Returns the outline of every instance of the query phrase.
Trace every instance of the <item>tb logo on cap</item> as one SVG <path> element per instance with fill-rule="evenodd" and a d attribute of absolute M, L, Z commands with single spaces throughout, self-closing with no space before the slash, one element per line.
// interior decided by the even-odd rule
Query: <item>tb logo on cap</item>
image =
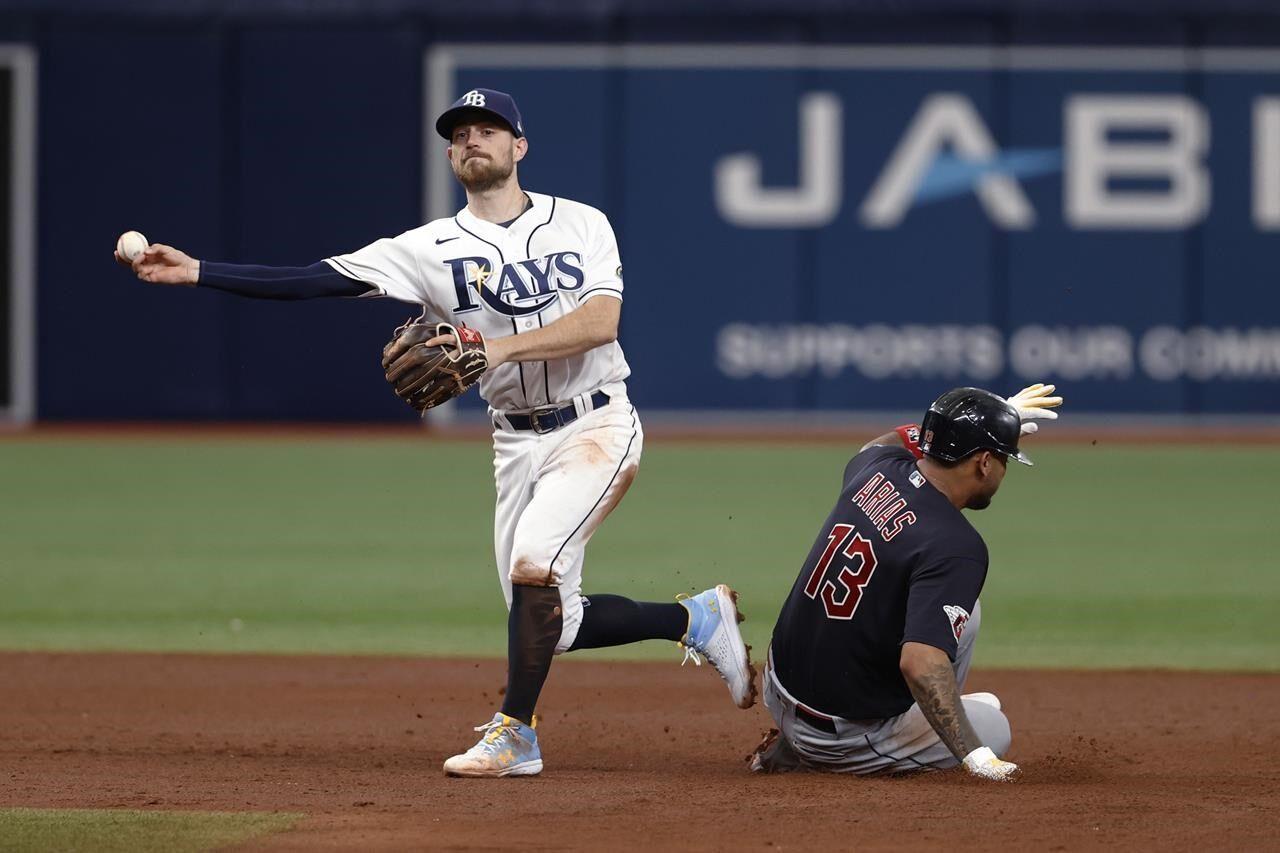
<path fill-rule="evenodd" d="M 478 107 L 484 107 L 486 99 L 484 94 L 476 90 L 473 90 L 466 93 L 462 99 L 462 103 L 467 106 Z"/>

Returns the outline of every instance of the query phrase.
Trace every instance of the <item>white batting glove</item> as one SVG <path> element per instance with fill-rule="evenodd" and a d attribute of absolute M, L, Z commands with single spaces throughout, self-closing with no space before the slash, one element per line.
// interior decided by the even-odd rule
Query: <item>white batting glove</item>
<path fill-rule="evenodd" d="M 974 750 L 963 759 L 963 766 L 971 775 L 984 779 L 994 781 L 1012 782 L 1018 778 L 1020 774 L 1019 765 L 999 759 L 991 749 L 985 746 Z"/>
<path fill-rule="evenodd" d="M 1064 398 L 1057 396 L 1050 396 L 1055 390 L 1055 386 L 1037 383 L 1023 389 L 1006 400 L 1017 409 L 1021 423 L 1020 435 L 1030 435 L 1038 431 L 1038 425 L 1035 421 L 1039 419 L 1055 420 L 1059 414 L 1054 409 L 1062 404 Z"/>

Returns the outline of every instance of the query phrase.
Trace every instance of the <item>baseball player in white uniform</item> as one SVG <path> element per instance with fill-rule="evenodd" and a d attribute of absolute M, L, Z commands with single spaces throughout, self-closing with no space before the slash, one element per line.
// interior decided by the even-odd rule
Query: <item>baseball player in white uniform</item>
<path fill-rule="evenodd" d="M 507 688 L 501 710 L 477 730 L 483 733 L 477 745 L 443 763 L 446 774 L 458 776 L 536 775 L 543 769 L 533 710 L 555 653 L 665 638 L 683 643 L 687 659 L 707 658 L 724 678 L 737 707 L 749 708 L 755 701 L 754 671 L 740 634 L 735 592 L 723 584 L 671 604 L 636 602 L 616 595 L 582 595 L 584 551 L 593 533 L 623 497 L 637 473 L 644 433 L 624 383 L 630 371 L 616 338 L 624 290 L 618 247 L 606 215 L 589 205 L 521 189 L 517 169 L 528 150 L 521 114 L 509 94 L 474 88 L 437 119 L 436 129 L 448 142 L 447 156 L 467 195 L 467 205 L 455 215 L 306 267 L 266 267 L 198 261 L 171 247 L 153 244 L 130 264 L 140 279 L 153 283 L 207 286 L 257 298 L 298 299 L 325 296 L 385 296 L 422 305 L 425 317 L 478 330 L 484 335 L 490 367 L 479 383 L 494 429 L 496 501 L 494 547 L 499 577 L 509 611 Z"/>

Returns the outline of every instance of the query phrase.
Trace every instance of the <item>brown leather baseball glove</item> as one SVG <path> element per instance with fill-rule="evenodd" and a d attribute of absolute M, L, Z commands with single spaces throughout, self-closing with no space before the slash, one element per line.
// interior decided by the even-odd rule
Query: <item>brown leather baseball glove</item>
<path fill-rule="evenodd" d="M 488 367 L 488 359 L 484 339 L 479 332 L 464 325 L 455 326 L 445 323 L 423 322 L 420 318 L 398 328 L 392 340 L 384 347 L 382 361 L 387 381 L 392 384 L 397 395 L 420 413 L 461 395 L 477 382 Z"/>

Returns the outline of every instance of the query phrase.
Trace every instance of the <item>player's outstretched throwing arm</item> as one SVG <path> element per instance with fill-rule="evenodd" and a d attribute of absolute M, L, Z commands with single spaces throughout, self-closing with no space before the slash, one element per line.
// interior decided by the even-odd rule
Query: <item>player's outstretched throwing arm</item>
<path fill-rule="evenodd" d="M 131 260 L 116 251 L 115 260 L 132 269 L 140 280 L 153 284 L 174 286 L 209 287 L 248 297 L 283 300 L 360 296 L 374 292 L 374 286 L 341 275 L 326 263 L 320 262 L 304 267 L 273 267 L 200 261 L 175 248 L 162 244 L 150 244 Z"/>

